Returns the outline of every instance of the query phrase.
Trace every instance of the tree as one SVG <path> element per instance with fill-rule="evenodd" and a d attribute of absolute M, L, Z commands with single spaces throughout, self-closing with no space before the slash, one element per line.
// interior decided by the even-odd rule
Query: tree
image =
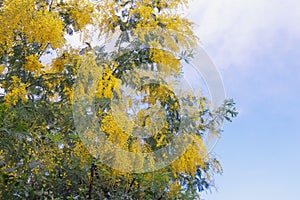
<path fill-rule="evenodd" d="M 212 113 L 204 96 L 197 98 L 190 94 L 184 99 L 179 99 L 171 89 L 162 86 L 166 76 L 177 77 L 181 74 L 180 62 L 187 57 L 179 57 L 182 48 L 189 52 L 194 48 L 197 39 L 192 33 L 192 23 L 173 12 L 180 6 L 188 4 L 186 0 L 167 1 L 133 0 L 126 1 L 116 0 L 95 1 L 79 0 L 58 1 L 30 0 L 11 0 L 1 2 L 0 19 L 0 80 L 3 91 L 0 97 L 0 178 L 0 198 L 29 199 L 194 199 L 197 193 L 209 188 L 212 183 L 211 175 L 222 172 L 220 164 L 215 158 L 205 153 L 201 138 L 204 133 L 218 116 L 230 119 L 236 115 L 233 101 L 227 101 L 218 113 Z M 166 147 L 179 132 L 179 126 L 183 125 L 191 133 L 189 137 L 191 144 L 181 156 L 171 164 L 151 172 L 138 173 L 121 171 L 113 168 L 102 162 L 94 152 L 101 151 L 94 145 L 89 146 L 80 135 L 79 131 L 86 131 L 85 127 L 81 127 L 83 120 L 76 123 L 76 114 L 88 119 L 90 114 L 79 100 L 83 98 L 85 102 L 92 102 L 95 106 L 93 112 L 97 119 L 96 123 L 111 143 L 137 155 L 134 164 L 137 170 L 145 168 L 142 159 L 144 154 Z M 120 105 L 115 103 L 123 97 L 121 105 L 133 108 L 135 104 L 122 88 L 125 84 L 128 88 L 135 89 L 138 95 L 144 95 L 142 102 L 149 107 L 140 109 L 135 119 L 127 120 L 122 108 L 115 107 L 118 112 L 113 114 L 113 106 Z M 104 46 L 91 45 L 94 30 L 100 30 L 99 35 L 107 40 L 120 33 L 116 42 L 117 50 L 109 53 Z M 180 112 L 179 100 L 200 109 L 196 119 L 185 120 Z M 64 38 L 75 33 L 83 33 L 85 46 L 74 48 Z M 167 120 L 163 125 L 152 122 L 148 112 L 151 107 L 155 110 L 157 104 L 164 109 L 156 116 Z M 161 129 L 150 136 L 142 138 L 128 133 L 133 132 L 138 128 L 151 132 L 152 128 L 157 126 Z M 159 76 L 156 80 L 145 84 L 139 75 L 140 71 L 144 73 L 156 71 Z M 131 158 L 120 158 L 116 152 L 109 152 L 113 163 L 126 166 Z M 89 133 L 85 132 L 90 143 L 95 142 L 94 132 Z M 90 79 L 95 80 L 97 84 L 87 84 Z M 169 34 L 168 29 L 175 31 L 175 35 Z M 50 56 L 51 61 L 46 63 Z"/>

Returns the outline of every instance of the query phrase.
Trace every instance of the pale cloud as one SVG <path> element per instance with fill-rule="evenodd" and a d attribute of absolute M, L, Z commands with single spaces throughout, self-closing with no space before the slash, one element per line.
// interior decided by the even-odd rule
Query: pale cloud
<path fill-rule="evenodd" d="M 283 48 L 290 49 L 296 47 L 295 41 L 300 41 L 300 28 L 299 24 L 300 14 L 300 1 L 296 0 L 213 0 L 209 1 L 205 0 L 193 0 L 190 4 L 187 17 L 198 25 L 195 30 L 196 34 L 200 37 L 203 45 L 209 52 L 216 64 L 221 68 L 226 68 L 233 65 L 238 66 L 244 65 L 252 60 L 257 56 L 267 53 L 267 51 L 272 51 L 272 49 L 279 40 L 285 40 Z"/>

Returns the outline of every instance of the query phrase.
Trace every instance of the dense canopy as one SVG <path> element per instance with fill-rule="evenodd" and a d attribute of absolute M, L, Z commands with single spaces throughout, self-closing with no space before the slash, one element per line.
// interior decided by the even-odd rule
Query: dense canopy
<path fill-rule="evenodd" d="M 187 0 L 101 0 L 5 0 L 0 3 L 0 85 L 1 89 L 0 100 L 0 199 L 193 199 L 201 192 L 213 185 L 213 174 L 223 171 L 217 159 L 208 153 L 202 141 L 202 136 L 215 122 L 218 117 L 230 118 L 236 115 L 232 101 L 227 102 L 216 112 L 212 113 L 205 97 L 187 94 L 183 100 L 175 96 L 171 89 L 161 86 L 167 76 L 178 77 L 182 73 L 181 63 L 193 56 L 182 51 L 191 52 L 198 40 L 191 29 L 193 24 L 175 11 L 187 5 Z M 137 169 L 144 167 L 143 158 L 144 154 L 167 146 L 175 135 L 179 134 L 179 124 L 185 132 L 190 133 L 191 144 L 182 155 L 169 165 L 151 172 L 136 173 L 132 170 L 128 172 L 112 168 L 99 160 L 96 153 L 106 146 L 87 146 L 78 133 L 78 128 L 74 122 L 74 103 L 82 98 L 87 102 L 91 101 L 95 104 L 93 112 L 97 118 L 97 122 L 101 130 L 111 143 L 129 152 L 134 152 L 137 156 L 134 164 Z M 143 95 L 141 102 L 149 108 L 139 108 L 135 118 L 129 118 L 123 109 L 131 109 L 136 106 L 132 98 L 124 96 L 121 108 L 113 113 L 114 100 L 120 100 L 125 91 L 124 86 L 136 89 L 136 95 Z M 180 113 L 180 101 L 188 102 L 195 118 L 184 120 L 184 114 Z M 144 81 L 139 74 L 156 71 L 158 79 L 154 82 L 138 87 Z M 115 154 L 111 154 L 114 163 L 125 166 L 134 158 L 125 158 Z M 117 35 L 116 45 L 117 50 L 109 52 L 104 44 Z M 139 127 L 152 135 L 143 139 L 133 134 Z M 97 80 L 97 84 L 89 88 L 86 84 L 90 79 Z M 95 140 L 95 133 L 86 132 L 91 141 Z M 70 41 L 80 35 L 80 41 L 76 40 L 77 45 Z M 156 122 L 162 117 L 167 120 L 161 124 Z M 163 112 L 157 112 L 156 106 L 162 107 Z M 89 111 L 81 115 L 88 117 Z M 80 112 L 86 108 L 79 107 Z M 179 55 L 190 55 L 186 57 Z"/>

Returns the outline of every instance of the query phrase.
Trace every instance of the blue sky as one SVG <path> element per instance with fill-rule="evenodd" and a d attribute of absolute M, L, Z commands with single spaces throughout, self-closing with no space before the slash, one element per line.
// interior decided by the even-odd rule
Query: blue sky
<path fill-rule="evenodd" d="M 217 191 L 213 190 L 211 194 L 204 195 L 205 200 L 280 200 L 284 199 L 291 200 L 300 200 L 300 133 L 298 125 L 300 125 L 300 28 L 299 24 L 300 16 L 300 2 L 295 0 L 253 0 L 249 1 L 233 0 L 215 0 L 209 1 L 193 0 L 189 9 L 187 16 L 198 25 L 195 32 L 200 37 L 202 44 L 219 69 L 223 79 L 227 97 L 235 99 L 240 115 L 230 124 L 225 124 L 221 139 L 214 150 L 223 165 L 224 175 L 215 177 Z"/>

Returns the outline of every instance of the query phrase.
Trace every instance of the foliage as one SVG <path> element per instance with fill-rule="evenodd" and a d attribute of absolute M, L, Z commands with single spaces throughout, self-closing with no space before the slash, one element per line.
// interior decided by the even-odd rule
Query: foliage
<path fill-rule="evenodd" d="M 127 127 L 128 131 L 132 131 L 131 121 L 127 120 L 120 114 L 117 122 L 112 116 L 110 111 L 112 99 L 117 98 L 120 93 L 120 86 L 128 80 L 135 80 L 126 84 L 134 86 L 140 78 L 128 79 L 127 74 L 135 75 L 134 70 L 139 67 L 147 71 L 156 66 L 156 70 L 163 75 L 180 75 L 180 58 L 154 46 L 163 46 L 174 52 L 181 53 L 181 47 L 191 51 L 197 39 L 192 33 L 192 24 L 174 11 L 180 6 L 187 5 L 187 0 L 144 0 L 140 1 L 130 0 L 107 0 L 99 1 L 77 0 L 4 0 L 0 5 L 0 86 L 3 90 L 0 99 L 0 199 L 192 199 L 197 197 L 197 193 L 209 188 L 213 183 L 212 174 L 222 172 L 219 162 L 213 157 L 206 154 L 200 137 L 210 126 L 205 120 L 212 121 L 216 116 L 223 117 L 229 120 L 236 115 L 233 102 L 229 101 L 216 113 L 212 114 L 205 97 L 196 99 L 191 96 L 186 96 L 186 101 L 193 103 L 202 111 L 196 115 L 201 122 L 195 127 L 191 125 L 192 121 L 185 122 L 194 133 L 192 144 L 182 156 L 169 166 L 151 173 L 124 173 L 106 166 L 91 154 L 79 137 L 75 127 L 72 111 L 73 91 L 81 67 L 90 67 L 84 64 L 92 52 L 95 58 L 94 63 L 102 71 L 95 93 L 95 106 L 101 127 L 107 134 L 109 140 L 129 151 L 140 153 L 152 151 L 167 145 L 178 129 L 177 124 L 181 119 L 178 113 L 179 106 L 173 93 L 158 84 L 145 85 L 139 92 L 148 94 L 143 101 L 152 106 L 158 102 L 166 109 L 168 123 L 163 126 L 162 130 L 148 139 L 145 146 L 140 146 L 137 139 L 118 129 L 116 125 Z M 131 42 L 136 46 L 144 43 L 149 47 L 136 51 L 130 51 L 122 46 L 131 39 L 133 31 L 149 27 L 154 27 L 162 31 L 171 29 L 179 33 L 176 38 L 161 34 L 160 38 L 150 36 L 148 31 L 134 32 L 140 36 Z M 118 31 L 122 31 L 118 41 L 119 51 L 115 54 L 108 54 L 103 46 L 90 46 L 95 29 L 100 30 L 99 35 L 109 39 Z M 83 33 L 86 46 L 80 49 L 70 46 L 65 38 L 75 33 Z M 140 112 L 135 122 L 145 128 L 151 127 L 151 121 L 146 121 L 146 112 Z M 89 96 L 84 88 L 79 89 L 79 96 Z M 119 158 L 118 162 L 126 165 L 126 160 Z M 50 56 L 52 61 L 45 62 Z M 87 70 L 85 75 L 89 75 Z"/>

